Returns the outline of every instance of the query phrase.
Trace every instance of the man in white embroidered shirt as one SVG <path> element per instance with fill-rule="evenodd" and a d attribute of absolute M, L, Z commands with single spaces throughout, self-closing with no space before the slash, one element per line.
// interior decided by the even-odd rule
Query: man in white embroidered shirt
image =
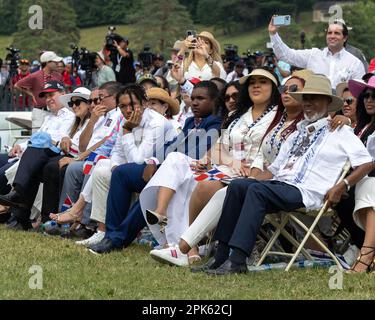
<path fill-rule="evenodd" d="M 247 179 L 239 179 L 234 181 L 229 185 L 224 204 L 222 214 L 214 238 L 219 241 L 218 249 L 215 255 L 202 269 L 210 274 L 223 275 L 233 273 L 243 273 L 247 271 L 246 257 L 250 256 L 258 233 L 266 213 L 275 213 L 281 211 L 290 211 L 303 207 L 309 210 L 321 208 L 325 199 L 330 207 L 338 203 L 343 193 L 370 172 L 374 167 L 371 157 L 365 147 L 347 125 L 336 131 L 331 130 L 326 116 L 328 112 L 336 110 L 343 104 L 341 99 L 332 95 L 329 81 L 324 75 L 312 75 L 307 80 L 303 91 L 295 93 L 290 93 L 295 99 L 302 102 L 304 110 L 305 120 L 298 125 L 298 130 L 289 137 L 283 145 L 278 156 L 268 169 L 263 172 L 261 180 Z M 347 159 L 355 170 L 345 180 L 335 184 Z"/>
<path fill-rule="evenodd" d="M 274 52 L 277 58 L 297 67 L 309 69 L 318 74 L 324 74 L 331 82 L 332 88 L 336 88 L 337 84 L 341 82 L 346 82 L 351 79 L 360 79 L 365 74 L 365 70 L 361 61 L 345 49 L 345 45 L 348 39 L 348 28 L 338 20 L 328 26 L 326 37 L 327 46 L 323 50 L 316 48 L 301 50 L 290 49 L 282 40 L 278 33 L 278 27 L 273 24 L 273 17 L 269 25 L 269 32 Z"/>

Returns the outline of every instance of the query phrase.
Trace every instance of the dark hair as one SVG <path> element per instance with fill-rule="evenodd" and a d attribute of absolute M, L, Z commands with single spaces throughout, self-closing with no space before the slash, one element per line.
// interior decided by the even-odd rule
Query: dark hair
<path fill-rule="evenodd" d="M 357 124 L 355 128 L 354 132 L 357 136 L 371 121 L 373 117 L 367 113 L 364 102 L 364 98 L 365 92 L 367 91 L 366 89 L 358 96 L 357 101 L 357 107 L 356 112 L 357 120 Z M 360 138 L 363 143 L 366 144 L 368 136 L 372 134 L 374 132 L 375 128 L 375 121 L 372 125 L 367 128 Z"/>
<path fill-rule="evenodd" d="M 113 96 L 117 95 L 117 94 L 121 89 L 122 85 L 119 83 L 115 81 L 111 81 L 103 84 L 99 87 L 99 90 L 105 90 L 107 91 L 109 95 Z"/>
<path fill-rule="evenodd" d="M 147 101 L 147 98 L 146 93 L 144 89 L 141 85 L 135 84 L 130 84 L 123 86 L 119 91 L 116 96 L 116 103 L 118 106 L 120 98 L 125 95 L 129 95 L 131 102 L 132 107 L 134 108 L 133 95 L 137 98 L 138 101 L 142 102 Z"/>
<path fill-rule="evenodd" d="M 228 127 L 230 123 L 228 123 L 229 118 L 228 117 L 228 111 L 225 104 L 225 98 L 226 92 L 229 88 L 233 86 L 234 87 L 240 92 L 241 90 L 241 86 L 238 80 L 233 82 L 227 83 L 221 92 L 219 103 L 220 103 L 218 107 L 215 111 L 215 114 L 221 116 L 222 120 L 222 128 L 226 128 Z"/>
<path fill-rule="evenodd" d="M 239 99 L 237 103 L 236 111 L 226 120 L 227 126 L 222 128 L 227 128 L 231 122 L 245 114 L 249 109 L 254 104 L 249 95 L 248 90 L 249 84 L 252 77 L 248 77 L 245 83 L 241 87 Z M 278 78 L 275 73 L 266 67 L 260 67 L 256 69 L 262 69 L 267 71 L 271 73 L 275 78 L 277 82 L 277 86 L 273 81 L 270 80 L 272 84 L 272 89 L 270 105 L 280 105 L 281 100 L 279 91 L 278 90 L 279 83 Z"/>
<path fill-rule="evenodd" d="M 161 88 L 168 92 L 169 95 L 171 95 L 169 83 L 165 77 L 159 75 L 157 75 L 153 77 L 157 78 L 157 77 L 161 79 L 163 84 L 163 88 Z"/>
<path fill-rule="evenodd" d="M 216 85 L 210 81 L 201 81 L 194 86 L 194 89 L 199 88 L 206 88 L 211 99 L 217 100 L 219 96 L 220 93 Z"/>
<path fill-rule="evenodd" d="M 273 128 L 277 126 L 281 119 L 285 110 L 285 106 L 283 104 L 281 98 L 278 106 L 277 111 L 273 120 L 267 129 L 261 141 L 263 142 L 263 141 L 268 134 L 270 132 L 274 129 Z M 296 118 L 293 122 L 287 129 L 291 129 L 293 133 L 296 129 L 297 127 L 297 123 L 304 118 L 303 110 Z M 291 79 L 296 79 L 300 81 L 303 85 L 304 87 L 305 83 L 305 80 L 301 78 L 296 76 L 292 76 L 288 81 Z"/>
<path fill-rule="evenodd" d="M 344 37 L 347 37 L 346 41 L 344 43 L 344 48 L 346 45 L 348 40 L 349 34 L 349 32 L 347 26 L 340 21 L 336 20 L 330 25 L 332 25 L 333 24 L 342 26 L 342 33 Z M 327 35 L 328 29 L 328 28 L 325 31 Z"/>
<path fill-rule="evenodd" d="M 215 80 L 217 82 L 218 82 L 224 86 L 222 87 L 226 86 L 227 82 L 226 81 L 219 77 L 213 77 L 215 78 L 211 78 L 210 81 L 214 82 L 216 86 Z M 218 90 L 221 91 L 219 87 L 218 86 Z"/>
<path fill-rule="evenodd" d="M 69 136 L 71 139 L 74 136 L 78 129 L 81 124 L 83 125 L 87 119 L 89 119 L 91 115 L 89 111 L 88 111 L 84 118 L 82 120 L 78 117 L 76 115 L 75 120 L 75 121 L 70 131 Z"/>

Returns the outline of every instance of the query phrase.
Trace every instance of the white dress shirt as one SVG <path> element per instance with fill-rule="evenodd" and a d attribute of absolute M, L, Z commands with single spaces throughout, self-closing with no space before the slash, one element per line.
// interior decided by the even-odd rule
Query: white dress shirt
<path fill-rule="evenodd" d="M 117 121 L 122 114 L 119 108 L 115 108 L 105 114 L 104 116 L 100 117 L 94 127 L 92 136 L 88 144 L 87 149 L 91 148 L 93 146 L 107 136 L 111 134 L 112 131 L 117 123 Z"/>
<path fill-rule="evenodd" d="M 146 108 L 143 113 L 141 122 L 139 126 L 132 130 L 132 132 L 124 135 L 122 130 L 118 137 L 111 156 L 111 168 L 126 163 L 144 163 L 145 160 L 152 157 L 155 150 L 162 148 L 165 143 L 174 139 L 177 135 L 177 133 L 170 121 L 158 113 L 153 110 Z"/>
<path fill-rule="evenodd" d="M 314 48 L 310 49 L 300 50 L 291 49 L 284 43 L 279 35 L 275 34 L 270 36 L 274 52 L 277 58 L 297 67 L 308 69 L 317 74 L 323 74 L 330 79 L 332 88 L 336 88 L 337 84 L 342 82 L 346 82 L 351 79 L 361 79 L 365 72 L 364 66 L 360 60 L 348 52 L 344 48 L 339 52 L 333 55 L 327 47 L 323 49 Z"/>
<path fill-rule="evenodd" d="M 361 141 L 347 125 L 338 130 L 331 132 L 328 127 L 327 117 L 307 126 L 308 121 L 302 121 L 297 125 L 298 131 L 294 132 L 284 143 L 281 148 L 278 156 L 268 169 L 274 176 L 274 180 L 276 180 L 296 186 L 300 191 L 302 195 L 304 204 L 307 210 L 316 210 L 322 207 L 324 197 L 330 188 L 334 186 L 337 180 L 340 175 L 346 161 L 349 160 L 353 168 L 372 161 L 371 156 Z M 292 166 L 288 166 L 291 162 L 290 152 L 295 142 L 296 138 L 305 128 L 314 127 L 310 136 L 313 137 L 320 127 L 324 129 L 321 134 L 302 156 L 297 159 Z"/>

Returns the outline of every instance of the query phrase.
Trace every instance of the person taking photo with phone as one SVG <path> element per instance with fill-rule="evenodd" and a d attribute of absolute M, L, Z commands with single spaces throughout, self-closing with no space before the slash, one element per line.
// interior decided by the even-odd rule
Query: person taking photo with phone
<path fill-rule="evenodd" d="M 274 24 L 274 18 L 277 16 L 273 16 L 271 20 L 268 28 L 274 52 L 277 58 L 297 67 L 311 70 L 317 74 L 322 74 L 328 77 L 331 83 L 332 88 L 336 88 L 337 84 L 341 82 L 345 82 L 351 79 L 360 79 L 365 73 L 364 67 L 360 60 L 353 55 L 346 51 L 345 47 L 349 34 L 347 26 L 339 20 L 335 20 L 334 22 L 329 24 L 326 33 L 327 48 L 321 49 L 316 48 L 301 50 L 291 49 L 283 42 L 278 32 L 279 26 Z"/>

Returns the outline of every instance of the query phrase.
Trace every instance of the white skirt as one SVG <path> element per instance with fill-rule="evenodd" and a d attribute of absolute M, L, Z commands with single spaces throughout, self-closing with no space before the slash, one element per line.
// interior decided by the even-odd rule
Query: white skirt
<path fill-rule="evenodd" d="M 158 224 L 154 225 L 147 225 L 160 245 L 169 244 L 177 244 L 181 236 L 189 226 L 189 204 L 191 195 L 197 183 L 193 172 L 190 167 L 191 162 L 195 160 L 181 153 L 174 152 L 169 154 L 161 166 L 146 186 L 141 193 L 139 198 L 142 211 L 146 221 L 146 210 L 156 210 L 158 193 L 160 187 L 166 187 L 175 191 L 175 193 L 168 207 L 167 212 L 168 222 L 163 235 L 160 231 L 160 227 Z"/>
<path fill-rule="evenodd" d="M 355 206 L 353 214 L 353 218 L 355 222 L 361 229 L 365 230 L 365 228 L 360 221 L 358 213 L 359 209 L 369 208 L 373 208 L 375 211 L 375 177 L 364 177 L 361 181 L 357 183 L 355 193 Z"/>

